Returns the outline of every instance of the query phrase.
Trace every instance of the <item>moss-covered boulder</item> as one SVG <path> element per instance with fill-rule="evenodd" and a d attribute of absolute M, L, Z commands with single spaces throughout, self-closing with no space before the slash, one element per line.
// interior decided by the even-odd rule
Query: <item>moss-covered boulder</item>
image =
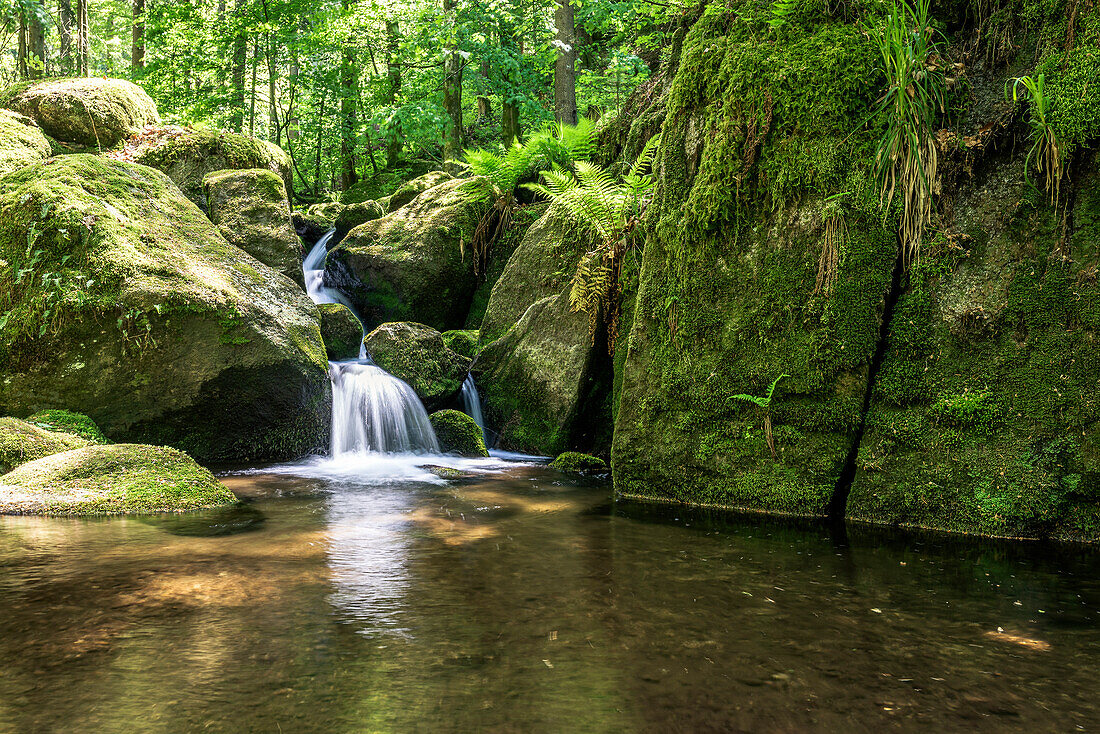
<path fill-rule="evenodd" d="M 468 457 L 488 457 L 489 453 L 485 446 L 481 429 L 471 417 L 459 411 L 448 409 L 435 412 L 428 416 L 442 450 L 447 453 L 453 453 Z"/>
<path fill-rule="evenodd" d="M 226 240 L 304 287 L 302 268 L 303 255 L 301 242 L 291 223 L 289 205 L 284 184 L 281 178 L 267 169 L 222 170 L 206 175 L 203 182 L 209 217 Z"/>
<path fill-rule="evenodd" d="M 0 417 L 0 474 L 5 473 L 22 464 L 54 454 L 89 445 L 91 442 L 75 434 L 60 432 L 41 427 L 29 421 L 25 421 L 10 417 Z"/>
<path fill-rule="evenodd" d="M 236 502 L 234 495 L 209 472 L 183 452 L 167 447 L 132 444 L 113 444 L 72 449 L 27 463 L 0 478 L 0 513 L 81 516 L 175 512 L 223 506 Z"/>
<path fill-rule="evenodd" d="M 27 422 L 44 429 L 77 435 L 93 443 L 99 444 L 110 443 L 96 423 L 87 415 L 63 409 L 48 409 L 39 411 L 27 418 Z"/>
<path fill-rule="evenodd" d="M 470 360 L 452 351 L 446 346 L 440 333 L 423 324 L 403 322 L 381 324 L 364 338 L 364 346 L 368 355 L 378 366 L 409 384 L 425 404 L 429 411 L 443 407 L 455 399 L 468 373 Z"/>
<path fill-rule="evenodd" d="M 141 131 L 145 126 L 158 124 L 160 120 L 155 103 L 141 87 L 125 80 L 86 77 L 51 79 L 21 83 L 0 93 L 0 106 L 10 109 L 32 118 L 45 133 L 58 140 L 105 148 L 112 147 L 121 140 Z"/>
<path fill-rule="evenodd" d="M 376 201 L 368 200 L 368 201 L 351 204 L 341 207 L 332 225 L 336 231 L 331 242 L 333 246 L 341 241 L 351 230 L 360 225 L 380 218 L 385 215 L 384 207 Z"/>
<path fill-rule="evenodd" d="M 1100 177 L 1094 157 L 1062 194 L 1072 205 L 1075 227 L 1066 231 L 1064 205 L 1056 206 L 1025 183 L 1023 154 L 990 168 L 960 192 L 954 203 L 953 237 L 936 239 L 927 247 L 895 309 L 857 461 L 857 472 L 847 504 L 848 516 L 862 520 L 1004 536 L 1100 541 L 1100 247 Z"/>
<path fill-rule="evenodd" d="M 388 198 L 387 211 L 394 212 L 409 203 L 420 194 L 452 179 L 451 175 L 442 171 L 433 171 L 424 174 L 407 182 L 400 187 Z"/>
<path fill-rule="evenodd" d="M 441 333 L 445 345 L 454 352 L 472 360 L 477 351 L 478 335 L 478 330 L 450 330 Z"/>
<path fill-rule="evenodd" d="M 282 149 L 270 142 L 235 133 L 204 128 L 191 128 L 168 126 L 148 135 L 141 136 L 126 146 L 134 148 L 128 152 L 134 162 L 155 168 L 167 174 L 191 201 L 204 211 L 207 207 L 203 182 L 206 175 L 213 172 L 234 169 L 267 169 L 283 179 L 288 199 L 292 192 L 291 165 L 289 157 Z"/>
<path fill-rule="evenodd" d="M 111 439 L 177 445 L 204 461 L 292 458 L 323 442 L 330 400 L 326 361 L 314 303 L 293 283 L 222 238 L 207 218 L 160 171 L 91 155 L 71 155 L 22 169 L 0 179 L 0 336 L 0 360 L 5 373 L 0 385 L 0 412 L 19 415 L 60 405 L 88 414 Z M 25 261 L 28 232 L 34 232 L 37 258 Z M 15 268 L 31 268 L 29 277 L 17 278 Z"/>
<path fill-rule="evenodd" d="M 344 205 L 334 202 L 328 202 L 310 205 L 306 210 L 295 210 L 292 214 L 292 223 L 297 234 L 309 245 L 314 245 L 328 230 L 332 229 L 338 216 Z"/>
<path fill-rule="evenodd" d="M 579 475 L 587 475 L 604 474 L 608 472 L 609 468 L 604 460 L 594 456 L 578 452 L 563 452 L 550 463 L 550 467 L 561 472 Z"/>
<path fill-rule="evenodd" d="M 326 303 L 318 304 L 321 320 L 321 333 L 328 359 L 332 361 L 337 361 L 358 358 L 363 338 L 362 326 L 351 310 L 342 304 Z"/>
<path fill-rule="evenodd" d="M 325 282 L 347 294 L 368 328 L 390 321 L 416 321 L 440 330 L 459 328 L 463 326 L 477 282 L 472 255 L 466 251 L 481 218 L 496 199 L 492 184 L 483 176 L 452 181 L 434 187 L 394 213 L 358 226 L 330 253 L 326 261 Z"/>
<path fill-rule="evenodd" d="M 23 167 L 46 159 L 51 153 L 50 143 L 32 119 L 18 113 L 7 110 L 0 110 L 0 176 Z"/>

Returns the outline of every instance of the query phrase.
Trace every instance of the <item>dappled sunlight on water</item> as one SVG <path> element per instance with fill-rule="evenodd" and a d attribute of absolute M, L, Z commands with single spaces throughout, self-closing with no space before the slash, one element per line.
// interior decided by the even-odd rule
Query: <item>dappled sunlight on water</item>
<path fill-rule="evenodd" d="M 1100 674 L 1100 566 L 1093 552 L 972 542 L 933 536 L 903 538 L 860 528 L 841 538 L 822 527 L 636 504 L 614 504 L 608 485 L 574 482 L 534 464 L 411 456 L 337 472 L 320 461 L 233 473 L 223 481 L 248 503 L 237 510 L 195 515 L 91 521 L 4 517 L 0 525 L 0 732 L 49 731 L 679 731 L 838 731 L 895 730 L 1060 731 L 1095 728 L 1100 712 L 1095 682 Z M 463 479 L 445 483 L 417 466 L 446 464 L 463 471 Z"/>

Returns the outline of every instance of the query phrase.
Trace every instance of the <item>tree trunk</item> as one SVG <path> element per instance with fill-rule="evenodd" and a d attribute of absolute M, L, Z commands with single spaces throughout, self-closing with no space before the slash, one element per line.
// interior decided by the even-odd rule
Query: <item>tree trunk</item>
<path fill-rule="evenodd" d="M 17 66 L 18 74 L 21 79 L 29 79 L 28 48 L 28 38 L 29 32 L 27 20 L 25 12 L 19 12 L 19 20 L 17 32 L 18 39 L 17 44 Z"/>
<path fill-rule="evenodd" d="M 397 60 L 400 38 L 400 29 L 398 20 L 386 18 L 386 34 L 387 38 L 386 55 L 388 87 L 387 94 L 387 102 L 392 105 L 396 104 L 402 84 L 401 70 Z M 391 133 L 387 140 L 386 151 L 386 167 L 391 168 L 398 162 L 403 145 L 399 131 L 390 131 Z"/>
<path fill-rule="evenodd" d="M 145 66 L 145 0 L 133 0 L 132 7 L 133 16 L 131 62 L 131 69 L 135 76 L 141 76 Z"/>
<path fill-rule="evenodd" d="M 71 0 L 57 0 L 59 47 L 59 59 L 61 71 L 66 74 L 71 74 L 73 69 L 72 48 L 73 32 L 75 21 Z"/>
<path fill-rule="evenodd" d="M 232 88 L 230 126 L 232 130 L 239 133 L 243 132 L 243 127 L 245 111 L 245 79 L 247 60 L 247 41 L 243 27 L 239 27 L 234 38 L 232 50 L 231 75 L 231 84 Z M 244 8 L 245 0 L 236 0 L 234 12 L 237 23 L 243 25 Z"/>
<path fill-rule="evenodd" d="M 341 92 L 341 156 L 340 179 L 341 189 L 346 190 L 355 184 L 358 180 L 356 169 L 357 127 L 358 76 L 355 52 L 350 38 L 344 40 L 341 56 L 340 76 Z M 351 5 L 350 0 L 343 0 L 342 6 L 345 13 L 349 12 Z"/>
<path fill-rule="evenodd" d="M 516 142 L 522 142 L 522 134 L 520 124 L 519 108 L 515 101 L 514 94 L 515 89 L 518 85 L 518 80 L 509 72 L 505 81 L 505 91 L 502 95 L 502 141 L 505 147 L 510 147 Z M 516 39 L 515 30 L 509 22 L 502 22 L 500 29 L 501 48 L 522 57 L 522 39 Z"/>
<path fill-rule="evenodd" d="M 90 40 L 90 28 L 88 12 L 88 0 L 77 0 L 76 19 L 76 53 L 77 57 L 76 72 L 78 76 L 88 76 L 89 72 Z"/>
<path fill-rule="evenodd" d="M 279 110 L 277 100 L 277 50 L 274 39 L 274 34 L 268 33 L 267 41 L 265 45 L 267 50 L 268 93 L 269 139 L 277 145 L 280 145 L 280 139 Z"/>
<path fill-rule="evenodd" d="M 449 50 L 444 61 L 444 79 L 443 84 L 444 106 L 448 119 L 447 128 L 444 134 L 444 161 L 457 160 L 461 154 L 464 141 L 462 102 L 462 88 L 463 60 L 458 51 L 459 39 L 456 31 L 451 40 L 455 47 Z M 455 0 L 444 0 L 443 7 L 447 22 L 452 28 L 456 28 L 455 15 Z"/>
<path fill-rule="evenodd" d="M 249 122 L 249 136 L 255 136 L 256 106 L 256 90 L 258 75 L 258 65 L 259 37 L 257 36 L 253 41 L 252 45 L 250 99 Z"/>
<path fill-rule="evenodd" d="M 577 125 L 576 86 L 575 74 L 576 50 L 574 10 L 569 0 L 556 0 L 555 16 L 556 36 L 554 44 L 557 52 L 554 70 L 555 118 L 558 122 L 571 125 Z"/>

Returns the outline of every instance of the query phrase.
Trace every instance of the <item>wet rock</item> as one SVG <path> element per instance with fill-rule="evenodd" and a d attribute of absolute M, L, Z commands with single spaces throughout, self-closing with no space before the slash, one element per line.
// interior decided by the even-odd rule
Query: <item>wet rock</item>
<path fill-rule="evenodd" d="M 471 417 L 459 411 L 447 409 L 435 412 L 428 416 L 441 448 L 444 452 L 457 454 L 467 457 L 488 457 L 489 454 L 485 446 L 481 429 Z"/>
<path fill-rule="evenodd" d="M 554 469 L 566 473 L 581 475 L 589 475 L 604 474 L 609 472 L 609 467 L 605 461 L 597 457 L 577 452 L 564 452 L 556 457 L 549 466 Z"/>
<path fill-rule="evenodd" d="M 362 327 L 352 311 L 342 304 L 318 304 L 321 320 L 321 334 L 329 361 L 338 361 L 357 358 L 359 354 L 363 336 Z"/>
<path fill-rule="evenodd" d="M 368 355 L 376 365 L 409 384 L 424 403 L 429 411 L 441 408 L 455 400 L 468 373 L 471 360 L 447 348 L 440 333 L 423 324 L 403 322 L 381 324 L 364 338 L 364 346 Z"/>

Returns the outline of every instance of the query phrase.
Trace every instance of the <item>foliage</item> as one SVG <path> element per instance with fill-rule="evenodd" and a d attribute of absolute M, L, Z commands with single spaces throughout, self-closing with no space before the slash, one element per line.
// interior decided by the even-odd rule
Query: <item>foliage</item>
<path fill-rule="evenodd" d="M 771 418 L 771 404 L 777 386 L 780 381 L 791 376 L 786 374 L 781 374 L 770 385 L 764 397 L 742 394 L 730 395 L 730 399 L 754 404 L 765 412 L 764 422 L 766 441 L 773 460 L 777 458 Z"/>
<path fill-rule="evenodd" d="M 931 222 L 933 184 L 937 176 L 938 156 L 933 134 L 936 116 L 945 110 L 945 82 L 929 17 L 930 0 L 916 0 L 912 6 L 907 0 L 892 0 L 883 25 L 873 29 L 885 67 L 889 87 L 879 104 L 879 111 L 886 116 L 887 125 L 875 156 L 876 174 L 880 189 L 880 197 L 890 206 L 896 193 L 900 193 L 902 212 L 899 233 L 906 262 L 911 265 L 918 257 L 924 228 Z"/>
<path fill-rule="evenodd" d="M 1051 103 L 1045 92 L 1045 75 L 1040 73 L 1036 79 L 1029 76 L 1018 77 L 1006 82 L 1005 95 L 1009 97 L 1009 84 L 1013 102 L 1018 101 L 1025 93 L 1030 100 L 1030 112 L 1028 120 L 1031 131 L 1032 145 L 1025 161 L 1025 179 L 1030 183 L 1029 171 L 1033 166 L 1045 179 L 1045 188 L 1053 203 L 1057 202 L 1064 173 L 1061 147 L 1053 126 L 1050 121 Z"/>

